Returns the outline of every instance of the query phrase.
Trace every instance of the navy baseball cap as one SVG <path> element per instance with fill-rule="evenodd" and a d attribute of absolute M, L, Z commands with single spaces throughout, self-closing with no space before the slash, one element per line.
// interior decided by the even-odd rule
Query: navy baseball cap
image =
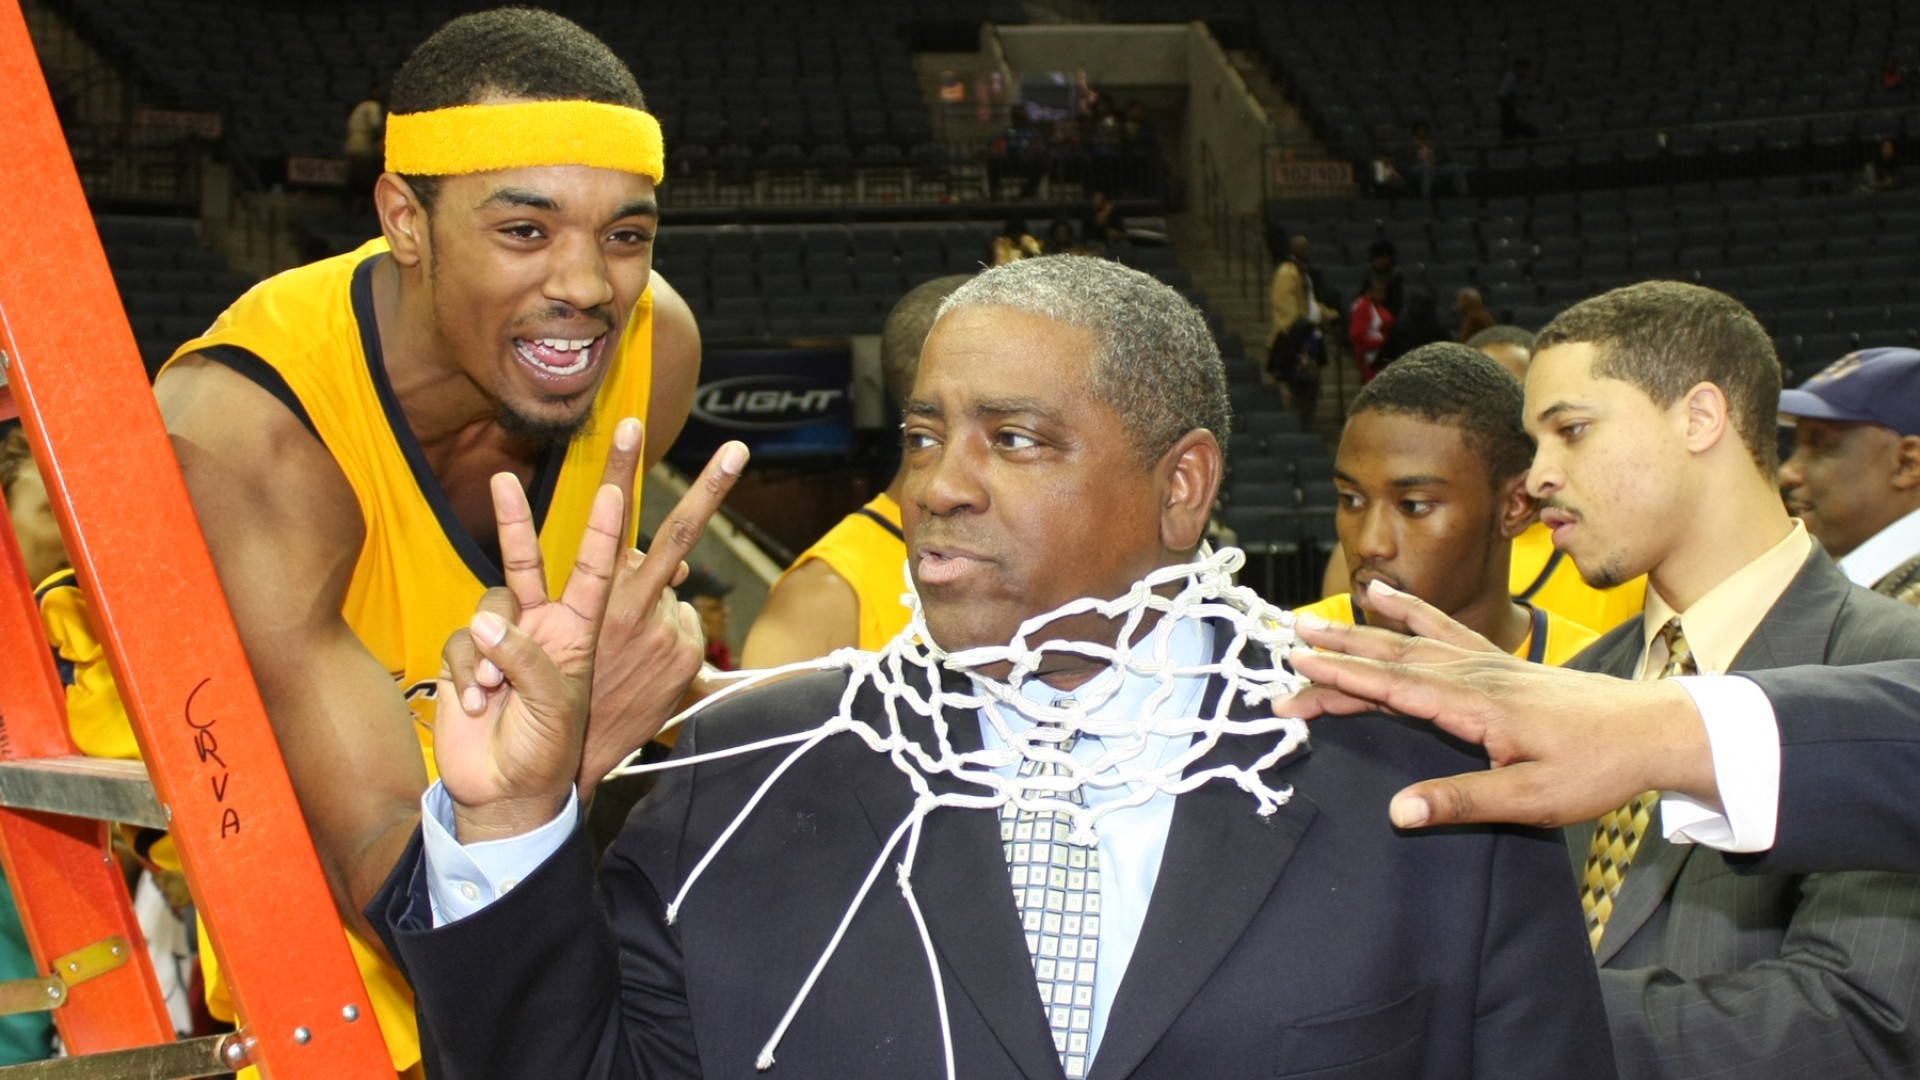
<path fill-rule="evenodd" d="M 1901 435 L 1920 435 L 1920 350 L 1892 347 L 1865 349 L 1846 355 L 1797 388 L 1781 392 L 1779 412 L 1791 417 L 1841 421 L 1865 421 L 1888 428 Z"/>

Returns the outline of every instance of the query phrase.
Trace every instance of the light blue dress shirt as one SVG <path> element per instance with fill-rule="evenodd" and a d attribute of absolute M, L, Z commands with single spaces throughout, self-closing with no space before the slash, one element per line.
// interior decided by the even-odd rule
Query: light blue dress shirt
<path fill-rule="evenodd" d="M 1175 804 L 1175 797 L 1162 790 L 1138 805 L 1109 812 L 1098 819 L 1101 919 L 1089 1042 L 1090 1054 L 1096 1056 L 1115 997 L 1136 946 L 1161 865 Z M 577 797 L 553 820 L 530 834 L 464 846 L 454 838 L 452 802 L 438 781 L 422 797 L 423 854 L 436 927 L 473 914 L 510 890 L 562 846 L 578 821 Z M 1149 696 L 1163 685 L 1161 680 L 1109 669 L 1070 693 L 1059 691 L 1034 678 L 1020 688 L 1024 698 L 1045 705 L 1070 696 L 1086 702 L 1096 701 L 1117 679 L 1120 685 L 1087 715 L 1097 720 L 1138 718 Z M 1168 659 L 1181 667 L 1199 667 L 1211 658 L 1212 628 L 1184 619 L 1171 628 Z M 1167 717 L 1196 716 L 1208 678 L 1196 675 L 1179 677 L 1161 712 Z M 1192 738 L 1147 735 L 1145 749 L 1129 763 L 1143 769 L 1165 764 L 1191 746 Z M 1093 761 L 1114 741 L 1083 734 L 1071 753 L 1076 760 Z M 1089 807 L 1128 796 L 1132 785 L 1083 788 Z M 1031 729 L 1037 722 L 1012 708 L 1000 708 L 999 717 L 1012 734 Z M 1006 748 L 996 726 L 983 716 L 980 725 L 985 749 Z M 1151 647 L 1152 634 L 1136 648 L 1144 655 Z M 1017 763 L 996 771 L 1011 779 Z"/>

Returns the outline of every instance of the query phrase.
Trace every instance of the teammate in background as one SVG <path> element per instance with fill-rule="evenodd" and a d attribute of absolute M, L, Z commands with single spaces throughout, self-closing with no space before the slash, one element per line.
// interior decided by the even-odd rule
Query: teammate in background
<path fill-rule="evenodd" d="M 1638 614 L 1644 605 L 1646 583 L 1644 575 L 1611 589 L 1601 590 L 1587 585 L 1571 562 L 1553 548 L 1551 531 L 1535 521 L 1513 539 L 1508 589 L 1516 600 L 1549 612 L 1601 633 Z M 1494 359 L 1523 383 L 1532 357 L 1534 335 L 1522 327 L 1502 325 L 1479 332 L 1466 344 Z M 1322 595 L 1329 598 L 1349 590 L 1347 559 L 1337 547 L 1330 557 L 1323 576 Z"/>
<path fill-rule="evenodd" d="M 665 152 L 629 69 L 598 39 L 562 17 L 529 9 L 504 9 L 454 18 L 417 49 L 392 80 L 384 172 L 372 190 L 382 237 L 353 252 L 280 274 L 245 294 L 201 337 L 185 343 L 157 378 L 156 393 L 216 567 L 396 1069 L 416 1074 L 421 1060 L 410 990 L 381 954 L 361 912 L 408 842 L 431 774 L 434 725 L 483 695 L 484 670 L 436 702 L 441 648 L 491 586 L 502 585 L 491 491 L 496 474 L 511 473 L 527 491 L 551 581 L 565 580 L 597 490 L 609 482 L 630 493 L 636 463 L 657 461 L 680 432 L 697 379 L 699 336 L 687 304 L 650 267 Z M 622 559 L 594 677 L 594 725 L 580 779 L 588 788 L 650 733 L 700 667 L 700 632 L 665 580 L 745 462 L 745 447 L 731 442 L 659 530 L 652 573 L 635 552 Z M 209 963 L 210 1000 L 217 1013 L 231 1008 Z M 631 544 L 633 499 L 627 497 L 619 539 Z"/>
<path fill-rule="evenodd" d="M 909 610 L 899 600 L 907 590 L 899 495 L 905 476 L 904 464 L 884 492 L 847 517 L 797 558 L 792 566 L 776 581 L 743 646 L 740 660 L 743 668 L 774 667 L 822 656 L 843 647 L 877 650 L 909 623 Z M 955 275 L 924 282 L 898 301 L 883 328 L 881 362 L 886 391 L 896 409 L 909 397 L 917 371 L 920 352 L 940 304 L 970 276 Z"/>
<path fill-rule="evenodd" d="M 1335 480 L 1340 496 L 1336 525 L 1356 593 L 1341 593 L 1300 609 L 1334 621 L 1369 623 L 1404 632 L 1404 626 L 1373 613 L 1365 584 L 1376 579 L 1420 597 L 1507 651 L 1536 662 L 1560 665 L 1598 637 L 1595 631 L 1510 596 L 1508 589 L 1511 540 L 1534 519 L 1534 505 L 1524 489 L 1534 444 L 1524 431 L 1522 389 L 1496 362 L 1462 344 L 1438 343 L 1419 348 L 1385 369 L 1355 397 L 1336 455 Z"/>

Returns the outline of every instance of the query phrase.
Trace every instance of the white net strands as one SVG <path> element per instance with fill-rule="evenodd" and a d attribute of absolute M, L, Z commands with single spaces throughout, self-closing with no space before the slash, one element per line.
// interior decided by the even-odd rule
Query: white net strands
<path fill-rule="evenodd" d="M 1256 709 L 1252 717 L 1230 717 L 1236 699 L 1256 706 L 1293 693 L 1305 682 L 1276 663 L 1294 643 L 1293 616 L 1233 581 L 1246 556 L 1237 548 L 1201 549 L 1195 561 L 1154 571 L 1116 600 L 1081 599 L 1025 621 L 1010 643 L 949 652 L 934 644 L 912 589 L 903 598 L 914 612 L 908 628 L 877 653 L 844 648 L 818 660 L 762 670 L 722 674 L 731 684 L 667 722 L 675 725 L 752 686 L 804 671 L 843 669 L 850 674 L 836 714 L 817 727 L 730 748 L 643 765 L 631 758 L 609 776 L 632 775 L 791 747 L 683 881 L 665 914 L 673 923 L 704 871 L 792 765 L 828 738 L 854 736 L 890 761 L 916 793 L 911 811 L 893 832 L 849 903 L 842 920 L 756 1060 L 758 1069 L 771 1068 L 775 1049 L 889 860 L 900 853 L 894 876 L 925 948 L 940 1018 L 947 1077 L 955 1076 L 950 1020 L 933 945 L 910 880 L 925 817 L 941 808 L 994 811 L 1010 801 L 1018 810 L 1051 811 L 1070 823 L 1073 843 L 1096 844 L 1100 818 L 1163 793 L 1177 796 L 1214 781 L 1234 783 L 1251 797 L 1254 812 L 1269 816 L 1292 797 L 1290 786 L 1270 787 L 1260 774 L 1308 742 L 1306 722 Z M 1070 697 L 1050 706 L 1021 696 L 1021 685 L 1054 653 L 1074 653 L 1109 665 Z M 1279 734 L 1272 748 L 1249 765 L 1190 770 L 1225 736 Z M 1119 622 L 1118 645 L 1046 639 L 1045 628 L 1061 619 L 1090 613 Z M 1169 658 L 1175 626 L 1200 619 L 1214 626 L 1216 660 L 1184 665 Z M 1224 685 L 1205 715 L 1160 715 L 1181 677 L 1218 678 Z M 1137 716 L 1090 717 L 1120 687 L 1122 671 L 1159 682 Z M 949 716 L 979 716 L 998 733 L 1001 747 L 961 752 L 951 744 Z M 852 704 L 863 687 L 879 692 L 885 726 L 854 718 Z M 1150 735 L 1191 740 L 1183 751 L 1162 762 L 1144 760 Z M 1070 734 L 1097 737 L 1103 750 L 1093 761 L 1076 760 L 1059 746 Z M 931 747 L 903 732 L 902 715 L 925 716 L 934 732 Z M 1017 766 L 1024 757 L 1061 766 L 1058 774 L 1020 777 Z M 971 693 L 942 689 L 942 669 L 966 672 Z M 1127 794 L 1098 801 L 1072 799 L 1075 789 L 1124 789 Z M 964 783 L 965 791 L 934 791 L 929 778 L 942 774 Z M 1001 710 L 1016 709 L 1039 725 L 1015 731 Z M 1012 665 L 1004 680 L 978 674 L 995 665 Z"/>

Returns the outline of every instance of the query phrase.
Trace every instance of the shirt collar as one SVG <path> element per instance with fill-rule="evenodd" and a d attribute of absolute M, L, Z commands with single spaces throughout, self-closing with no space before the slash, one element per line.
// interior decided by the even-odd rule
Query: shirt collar
<path fill-rule="evenodd" d="M 1811 541 L 1802 522 L 1795 519 L 1787 536 L 1776 545 L 1714 586 L 1685 612 L 1676 611 L 1650 583 L 1647 594 L 1640 667 L 1636 677 L 1647 678 L 1665 665 L 1664 647 L 1656 645 L 1660 629 L 1676 615 L 1680 616 L 1685 637 L 1700 674 L 1723 674 L 1728 670 L 1742 647 L 1803 566 L 1811 551 Z"/>
<path fill-rule="evenodd" d="M 1870 588 L 1882 578 L 1920 551 L 1920 508 L 1885 527 L 1843 558 L 1837 561 L 1838 568 L 1853 582 Z"/>

